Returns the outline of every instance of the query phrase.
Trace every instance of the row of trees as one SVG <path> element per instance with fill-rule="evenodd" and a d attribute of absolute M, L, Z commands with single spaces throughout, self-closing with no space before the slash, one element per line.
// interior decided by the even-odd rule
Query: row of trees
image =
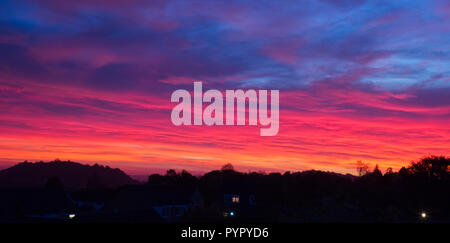
<path fill-rule="evenodd" d="M 407 167 L 402 167 L 397 173 L 403 175 L 408 175 L 432 178 L 439 180 L 443 180 L 448 179 L 450 172 L 450 158 L 443 156 L 436 156 L 433 155 L 424 157 L 418 161 L 414 162 L 414 161 Z M 369 171 L 369 164 L 365 163 L 361 161 L 357 161 L 356 168 L 357 173 L 359 176 L 372 175 L 382 176 L 383 174 L 380 169 L 378 165 L 376 165 L 373 171 Z M 385 175 L 391 175 L 395 174 L 392 168 L 390 167 L 386 169 Z"/>
<path fill-rule="evenodd" d="M 149 184 L 172 183 L 191 188 L 199 188 L 205 202 L 205 206 L 209 207 L 223 199 L 223 193 L 229 192 L 254 194 L 258 205 L 262 207 L 262 211 L 258 213 L 270 214 L 277 220 L 282 217 L 284 221 L 348 221 L 356 220 L 361 221 L 367 220 L 371 221 L 376 220 L 393 222 L 398 221 L 411 221 L 417 219 L 417 215 L 422 210 L 433 211 L 433 218 L 437 220 L 450 220 L 450 197 L 450 158 L 442 156 L 427 156 L 395 172 L 390 168 L 383 174 L 377 165 L 371 172 L 364 163 L 358 163 L 357 171 L 360 176 L 344 175 L 330 172 L 314 171 L 275 173 L 244 173 L 236 172 L 231 165 L 226 165 L 220 170 L 212 171 L 200 177 L 195 177 L 184 171 L 180 173 L 170 170 L 165 176 L 157 175 L 150 175 Z"/>
<path fill-rule="evenodd" d="M 436 156 L 433 155 L 424 157 L 418 161 L 412 162 L 409 166 L 401 168 L 397 173 L 391 167 L 387 168 L 384 174 L 386 176 L 391 176 L 396 174 L 404 176 L 417 176 L 437 179 L 438 180 L 442 180 L 449 179 L 450 171 L 450 158 L 443 156 Z M 148 183 L 154 183 L 158 184 L 163 183 L 178 183 L 182 184 L 186 182 L 193 182 L 198 179 L 185 170 L 183 170 L 179 173 L 172 169 L 166 171 L 166 175 L 153 174 L 149 176 Z M 377 163 L 372 171 L 370 171 L 369 164 L 357 160 L 356 167 L 357 174 L 361 177 L 368 176 L 384 176 Z M 220 171 L 224 172 L 229 171 L 235 171 L 232 164 L 225 164 Z M 286 172 L 286 174 L 290 174 L 290 172 Z M 265 174 L 264 172 L 259 174 Z M 271 174 L 277 174 L 276 172 Z"/>

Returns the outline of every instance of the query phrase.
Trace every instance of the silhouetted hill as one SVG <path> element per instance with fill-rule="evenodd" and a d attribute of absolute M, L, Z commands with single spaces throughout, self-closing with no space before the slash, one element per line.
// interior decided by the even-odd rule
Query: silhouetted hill
<path fill-rule="evenodd" d="M 35 162 L 37 163 L 23 162 L 15 165 L 11 167 L 0 171 L 0 186 L 5 187 L 5 186 L 26 187 L 34 187 L 53 186 L 58 183 L 67 188 L 107 188 L 116 187 L 128 184 L 133 184 L 137 183 L 136 181 L 119 169 L 114 169 L 107 166 L 103 166 L 96 164 L 92 166 L 68 161 L 54 161 L 50 162 Z"/>

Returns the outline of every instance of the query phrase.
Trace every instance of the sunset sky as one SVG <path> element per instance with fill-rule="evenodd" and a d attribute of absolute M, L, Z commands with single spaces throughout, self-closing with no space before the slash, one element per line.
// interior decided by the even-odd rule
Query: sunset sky
<path fill-rule="evenodd" d="M 291 171 L 316 169 L 355 174 L 356 161 L 361 160 L 373 166 L 378 163 L 383 171 L 388 167 L 397 169 L 425 155 L 450 155 L 450 3 L 446 1 L 376 0 L 261 1 L 93 0 L 60 1 L 54 0 L 0 0 L 0 167 L 6 167 L 18 162 L 60 159 L 86 163 L 96 163 L 118 167 L 131 174 L 144 174 L 174 168 L 198 173 L 220 168 L 224 163 L 232 163 L 239 171 Z M 178 89 L 193 90 L 193 81 L 202 80 L 205 89 L 275 89 L 280 90 L 280 128 L 277 136 L 261 137 L 257 126 L 174 126 L 170 119 L 171 110 L 177 104 L 169 102 L 172 92 Z"/>

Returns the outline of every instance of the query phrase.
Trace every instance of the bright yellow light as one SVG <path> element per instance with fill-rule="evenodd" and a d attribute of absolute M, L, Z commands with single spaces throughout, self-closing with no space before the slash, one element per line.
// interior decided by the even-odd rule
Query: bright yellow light
<path fill-rule="evenodd" d="M 422 218 L 426 218 L 427 216 L 428 215 L 424 212 L 422 212 L 421 215 Z"/>
<path fill-rule="evenodd" d="M 74 214 L 70 214 L 68 215 L 69 219 L 73 219 L 76 215 Z"/>

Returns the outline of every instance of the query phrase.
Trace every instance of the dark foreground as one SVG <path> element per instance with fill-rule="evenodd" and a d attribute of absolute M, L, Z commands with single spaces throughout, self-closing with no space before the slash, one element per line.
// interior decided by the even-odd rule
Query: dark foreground
<path fill-rule="evenodd" d="M 86 186 L 77 188 L 64 186 L 65 181 L 57 176 L 50 177 L 44 185 L 26 186 L 3 182 L 0 192 L 0 222 L 21 223 L 45 222 L 50 223 L 80 223 L 84 222 L 95 223 L 104 222 L 127 223 L 157 223 L 161 222 L 184 223 L 246 224 L 301 223 L 327 222 L 333 223 L 450 223 L 450 160 L 445 157 L 429 156 L 397 172 L 389 170 L 384 174 L 376 168 L 372 172 L 360 165 L 361 177 L 318 171 L 309 171 L 283 174 L 243 173 L 234 171 L 230 165 L 197 178 L 185 171 L 178 173 L 170 169 L 166 175 L 150 175 L 147 183 L 138 183 L 130 180 L 121 173 L 114 171 L 128 185 L 109 187 L 102 183 L 102 168 L 96 170 L 95 180 L 91 178 Z M 30 163 L 22 166 L 28 170 L 37 166 Z M 62 161 L 54 166 L 65 166 Z M 112 177 L 108 177 L 110 181 L 117 181 Z M 38 164 L 41 171 L 42 164 Z"/>

